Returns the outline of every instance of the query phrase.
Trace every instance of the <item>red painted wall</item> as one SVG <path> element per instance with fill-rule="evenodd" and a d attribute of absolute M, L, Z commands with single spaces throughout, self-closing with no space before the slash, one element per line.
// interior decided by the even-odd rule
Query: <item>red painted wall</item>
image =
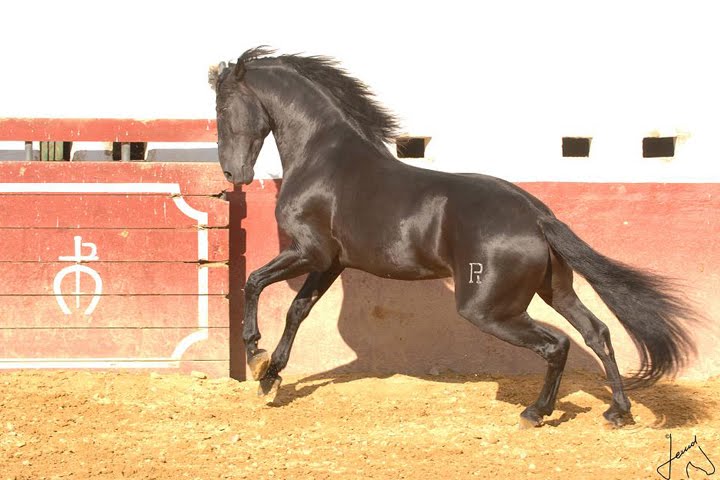
<path fill-rule="evenodd" d="M 380 279 L 359 271 L 346 271 L 319 303 L 300 329 L 287 371 L 301 374 L 352 371 L 418 374 L 447 370 L 465 373 L 518 373 L 544 371 L 544 365 L 534 354 L 505 344 L 479 332 L 455 313 L 451 281 L 406 282 Z M 716 347 L 715 325 L 720 317 L 720 248 L 716 239 L 720 237 L 720 184 L 614 184 L 537 182 L 520 185 L 544 201 L 584 239 L 604 254 L 630 264 L 652 269 L 681 280 L 689 298 L 708 319 L 695 333 L 699 342 L 699 357 L 683 375 L 690 377 L 704 377 L 720 374 L 720 355 Z M 279 185 L 277 181 L 256 181 L 244 189 L 246 207 L 241 225 L 246 241 L 247 259 L 244 268 L 248 274 L 275 256 L 281 243 L 274 218 L 275 200 Z M 259 322 L 262 334 L 261 347 L 272 349 L 280 337 L 287 309 L 302 281 L 295 280 L 268 287 L 261 297 Z M 584 303 L 610 326 L 621 370 L 629 371 L 636 367 L 635 349 L 627 335 L 589 286 L 576 276 L 576 289 Z M 569 333 L 574 343 L 568 365 L 570 369 L 599 369 L 599 364 L 570 325 L 536 298 L 529 311 L 538 320 Z"/>
<path fill-rule="evenodd" d="M 229 318 L 228 314 L 229 204 L 217 196 L 228 187 L 217 164 L 203 164 L 35 162 L 0 162 L 0 233 L 3 237 L 0 252 L 0 368 L 97 367 L 155 368 L 165 371 L 201 370 L 213 375 L 229 374 Z M 96 276 L 101 281 L 101 290 L 97 290 Z M 88 310 L 95 298 L 95 308 Z"/>
<path fill-rule="evenodd" d="M 0 256 L 0 368 L 105 365 L 205 371 L 215 375 L 245 376 L 241 339 L 242 284 L 249 273 L 274 257 L 282 244 L 274 218 L 278 181 L 256 181 L 242 191 L 229 191 L 226 203 L 217 195 L 228 188 L 218 165 L 141 163 L 0 162 L 0 182 L 18 184 L 174 183 L 179 193 L 62 193 L 0 192 L 0 232 L 3 238 Z M 455 313 L 451 282 L 445 280 L 414 282 L 384 280 L 348 269 L 320 301 L 300 330 L 287 372 L 304 374 L 349 371 L 420 374 L 446 370 L 468 373 L 518 373 L 544 370 L 542 362 L 532 354 L 480 333 Z M 707 319 L 695 332 L 700 354 L 685 376 L 702 377 L 720 374 L 716 321 L 720 316 L 720 250 L 716 242 L 720 228 L 720 186 L 716 184 L 617 184 L 540 182 L 521 185 L 550 205 L 560 217 L 596 249 L 619 260 L 676 277 L 686 286 L 687 295 Z M 215 141 L 215 122 L 210 120 L 0 119 L 0 140 L 157 141 Z M 63 313 L 53 285 L 56 274 L 76 262 L 59 259 L 74 254 L 74 236 L 96 246 L 98 259 L 82 262 L 103 280 L 103 292 L 92 315 L 83 313 L 92 299 L 93 280 L 85 271 L 80 276 L 82 294 L 78 308 L 74 272 L 59 282 L 71 314 Z M 285 313 L 303 279 L 269 286 L 261 297 L 259 316 L 264 348 L 273 349 L 284 326 Z M 580 298 L 610 326 L 621 370 L 632 371 L 636 360 L 635 349 L 622 328 L 582 278 L 575 279 Z M 570 333 L 573 342 L 568 368 L 598 369 L 598 363 L 566 321 L 540 301 L 534 301 L 529 310 L 537 320 Z M 179 210 L 176 197 L 184 199 L 193 209 L 209 214 L 206 226 Z M 198 260 L 199 230 L 207 237 L 207 258 Z M 199 271 L 207 271 L 208 291 L 199 295 Z M 190 344 L 177 361 L 171 356 L 183 339 Z M 198 327 L 200 304 L 207 313 L 207 326 Z M 81 246 L 81 255 L 88 255 L 90 246 Z"/>

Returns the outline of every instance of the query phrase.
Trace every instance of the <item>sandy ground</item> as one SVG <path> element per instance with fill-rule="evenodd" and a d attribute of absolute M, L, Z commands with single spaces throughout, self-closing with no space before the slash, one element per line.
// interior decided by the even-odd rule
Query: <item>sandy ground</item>
<path fill-rule="evenodd" d="M 251 478 L 256 479 L 303 478 L 453 479 L 458 478 L 619 479 L 662 478 L 655 469 L 670 458 L 668 434 L 672 434 L 673 451 L 681 451 L 696 439 L 686 453 L 672 463 L 672 478 L 686 478 L 685 467 L 689 461 L 711 473 L 711 464 L 720 467 L 720 381 L 663 383 L 651 389 L 630 392 L 636 424 L 619 430 L 607 428 L 600 414 L 608 407 L 609 395 L 596 374 L 577 373 L 565 375 L 556 412 L 540 429 L 519 430 L 518 414 L 540 389 L 541 376 L 503 377 L 444 375 L 422 378 L 399 376 L 375 378 L 360 375 L 311 379 L 287 378 L 274 405 L 265 405 L 256 398 L 256 382 L 138 373 L 39 372 L 26 371 L 0 374 L 0 479 L 106 478 L 185 479 Z M 707 477 L 702 471 L 693 470 L 690 479 Z M 668 476 L 667 466 L 660 470 Z"/>

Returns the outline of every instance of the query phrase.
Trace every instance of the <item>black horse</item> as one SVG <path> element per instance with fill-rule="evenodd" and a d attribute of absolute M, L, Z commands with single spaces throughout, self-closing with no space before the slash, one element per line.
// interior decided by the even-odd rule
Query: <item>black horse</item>
<path fill-rule="evenodd" d="M 216 93 L 219 159 L 227 179 L 236 184 L 249 184 L 254 178 L 254 165 L 266 136 L 273 131 L 284 171 L 276 211 L 277 223 L 292 243 L 275 258 L 249 275 L 245 288 L 244 337 L 248 363 L 254 378 L 260 381 L 260 394 L 275 397 L 298 327 L 317 301 L 345 268 L 357 268 L 385 278 L 412 280 L 454 277 L 457 312 L 482 330 L 514 345 L 531 349 L 549 363 L 540 397 L 520 414 L 522 426 L 541 426 L 543 417 L 552 413 L 569 348 L 568 336 L 544 328 L 525 312 L 535 292 L 577 329 L 604 366 L 612 392 L 612 404 L 603 416 L 615 426 L 629 421 L 630 406 L 615 359 L 608 328 L 580 302 L 572 286 L 573 270 L 585 277 L 627 330 L 638 348 L 641 365 L 631 380 L 634 385 L 647 385 L 682 368 L 695 348 L 684 321 L 693 314 L 666 278 L 605 258 L 580 239 L 539 200 L 509 182 L 488 176 L 451 174 L 412 167 L 397 160 L 385 145 L 396 137 L 399 122 L 375 102 L 367 86 L 343 72 L 330 58 L 287 55 L 272 57 L 274 51 L 261 47 L 246 51 L 236 63 L 211 69 L 210 82 Z M 268 285 L 305 274 L 309 274 L 289 309 L 284 333 L 272 357 L 258 346 L 257 306 L 260 293 Z"/>

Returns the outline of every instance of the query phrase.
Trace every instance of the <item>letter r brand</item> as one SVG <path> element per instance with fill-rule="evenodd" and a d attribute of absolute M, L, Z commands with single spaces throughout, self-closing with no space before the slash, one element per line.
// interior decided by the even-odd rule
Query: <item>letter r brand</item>
<path fill-rule="evenodd" d="M 469 283 L 481 283 L 480 277 L 483 272 L 483 263 L 471 262 L 469 264 L 470 270 L 470 274 Z"/>

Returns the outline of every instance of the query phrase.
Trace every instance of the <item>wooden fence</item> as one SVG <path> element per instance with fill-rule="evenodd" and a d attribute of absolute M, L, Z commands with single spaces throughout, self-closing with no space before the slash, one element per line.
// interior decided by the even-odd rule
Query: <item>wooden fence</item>
<path fill-rule="evenodd" d="M 230 371 L 229 340 L 229 204 L 221 195 L 229 186 L 217 164 L 193 163 L 95 162 L 0 162 L 0 233 L 3 239 L 0 254 L 0 368 L 143 368 L 163 370 L 200 370 L 212 375 L 227 375 Z M 0 140 L 57 142 L 84 141 L 145 142 L 150 141 L 205 142 L 216 140 L 215 122 L 204 120 L 0 119 Z"/>

